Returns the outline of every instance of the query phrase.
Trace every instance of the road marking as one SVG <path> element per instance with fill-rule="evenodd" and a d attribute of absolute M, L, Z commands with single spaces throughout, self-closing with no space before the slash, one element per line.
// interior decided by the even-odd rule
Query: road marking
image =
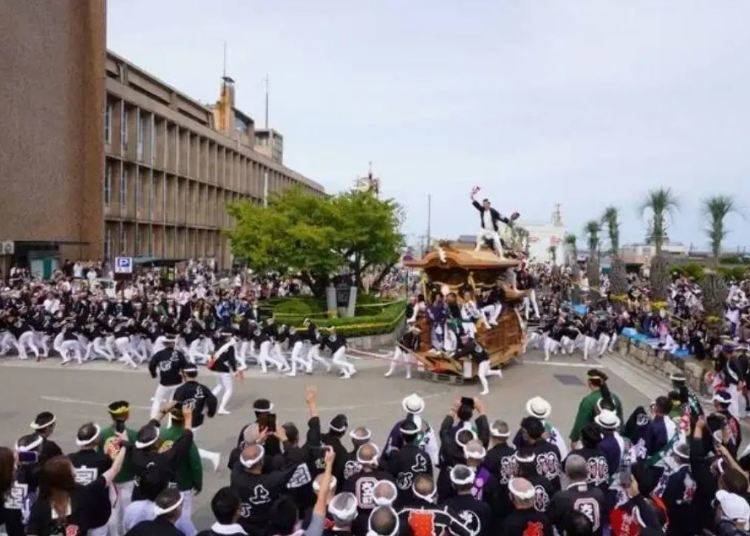
<path fill-rule="evenodd" d="M 81 400 L 68 397 L 44 396 L 43 394 L 40 399 L 53 402 L 86 405 L 101 407 L 108 407 L 109 403 L 94 402 L 96 401 Z M 130 408 L 145 410 L 150 410 L 151 408 L 146 406 L 130 405 Z"/>
<path fill-rule="evenodd" d="M 591 363 L 569 363 L 553 361 L 546 362 L 542 361 L 530 361 L 524 360 L 522 364 L 525 365 L 551 366 L 562 367 L 585 368 L 590 368 L 594 367 L 599 368 L 609 368 L 601 362 L 595 364 Z"/>

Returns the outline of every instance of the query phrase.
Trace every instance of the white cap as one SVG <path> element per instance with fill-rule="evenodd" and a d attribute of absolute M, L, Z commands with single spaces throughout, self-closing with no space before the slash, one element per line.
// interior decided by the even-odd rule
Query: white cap
<path fill-rule="evenodd" d="M 595 423 L 605 430 L 613 430 L 619 428 L 620 424 L 620 420 L 616 413 L 612 411 L 604 409 L 594 419 Z"/>
<path fill-rule="evenodd" d="M 550 414 L 552 409 L 550 404 L 544 399 L 538 396 L 532 398 L 527 401 L 526 406 L 526 410 L 529 415 L 541 419 L 546 419 Z"/>
<path fill-rule="evenodd" d="M 408 413 L 415 415 L 421 414 L 425 408 L 425 404 L 424 399 L 417 394 L 413 393 L 406 397 L 402 401 L 402 406 L 404 410 Z"/>
<path fill-rule="evenodd" d="M 747 530 L 750 523 L 750 506 L 744 498 L 736 494 L 730 493 L 724 490 L 718 490 L 715 496 L 720 505 L 725 517 L 733 521 L 742 521 L 744 530 Z"/>

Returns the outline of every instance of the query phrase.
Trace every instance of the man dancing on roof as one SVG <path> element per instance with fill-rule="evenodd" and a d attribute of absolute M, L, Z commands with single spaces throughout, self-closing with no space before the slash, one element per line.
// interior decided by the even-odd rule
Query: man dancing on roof
<path fill-rule="evenodd" d="M 471 196 L 472 204 L 480 213 L 480 220 L 481 228 L 477 235 L 475 252 L 481 248 L 483 241 L 488 240 L 492 242 L 494 251 L 498 256 L 503 257 L 503 251 L 499 233 L 499 221 L 509 225 L 519 217 L 519 213 L 515 212 L 508 218 L 502 216 L 496 209 L 492 208 L 490 201 L 485 197 L 481 204 L 474 199 L 481 188 L 477 186 L 472 189 Z"/>

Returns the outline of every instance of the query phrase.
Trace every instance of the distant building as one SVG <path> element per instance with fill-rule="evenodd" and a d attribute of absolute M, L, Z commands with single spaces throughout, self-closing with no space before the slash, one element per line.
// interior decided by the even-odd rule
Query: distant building
<path fill-rule="evenodd" d="M 650 264 L 651 260 L 656 255 L 656 249 L 653 244 L 635 243 L 621 246 L 619 251 L 621 260 L 627 265 L 639 265 Z M 667 242 L 662 247 L 663 254 L 679 257 L 688 255 L 688 248 L 684 244 L 677 242 Z"/>
<path fill-rule="evenodd" d="M 552 260 L 550 250 L 550 248 L 555 248 L 556 265 L 561 265 L 565 263 L 565 248 L 564 243 L 565 227 L 563 222 L 559 203 L 557 204 L 548 223 L 519 220 L 516 225 L 528 230 L 529 260 L 539 262 L 547 262 Z"/>
<path fill-rule="evenodd" d="M 294 185 L 324 196 L 324 187 L 283 165 L 283 137 L 276 131 L 256 130 L 253 119 L 235 107 L 233 79 L 223 77 L 218 102 L 205 106 L 132 63 L 106 49 L 105 0 L 57 0 L 53 2 L 0 2 L 0 15 L 6 23 L 3 38 L 5 61 L 0 62 L 0 77 L 6 82 L 0 101 L 5 114 L 0 136 L 0 159 L 2 163 L 0 207 L 0 266 L 6 274 L 10 263 L 31 265 L 40 275 L 48 275 L 61 259 L 113 259 L 116 255 L 164 259 L 213 258 L 219 267 L 229 267 L 232 259 L 225 231 L 233 225 L 225 206 L 242 199 L 262 203 L 273 193 Z"/>

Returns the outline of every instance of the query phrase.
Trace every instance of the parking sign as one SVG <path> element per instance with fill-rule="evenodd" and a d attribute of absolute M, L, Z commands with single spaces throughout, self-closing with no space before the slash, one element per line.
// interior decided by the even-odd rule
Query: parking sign
<path fill-rule="evenodd" d="M 132 274 L 133 270 L 133 257 L 115 257 L 115 273 L 124 274 Z"/>

